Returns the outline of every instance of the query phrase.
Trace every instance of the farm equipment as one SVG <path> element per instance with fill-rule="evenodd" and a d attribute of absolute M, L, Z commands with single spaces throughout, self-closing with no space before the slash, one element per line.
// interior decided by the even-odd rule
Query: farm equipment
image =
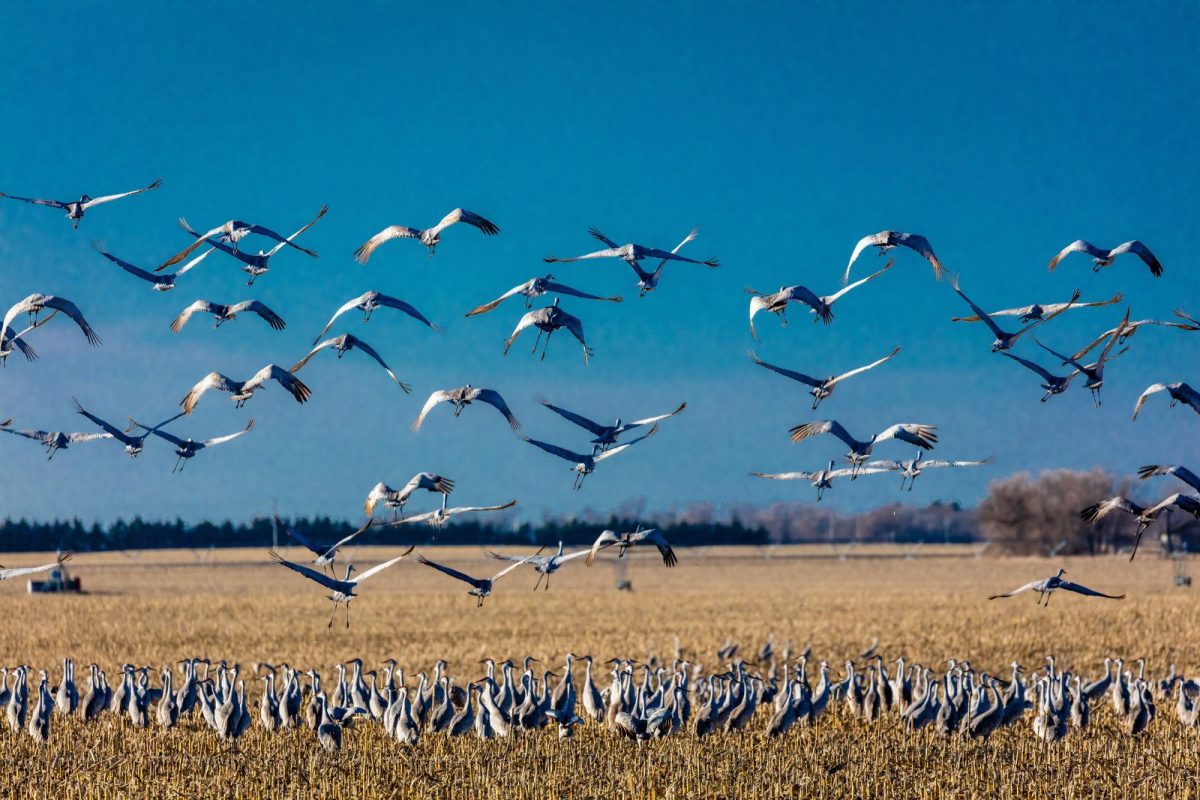
<path fill-rule="evenodd" d="M 78 577 L 71 577 L 64 562 L 60 564 L 49 572 L 44 580 L 29 579 L 27 583 L 27 590 L 29 594 L 46 593 L 78 593 L 82 592 L 81 581 Z"/>

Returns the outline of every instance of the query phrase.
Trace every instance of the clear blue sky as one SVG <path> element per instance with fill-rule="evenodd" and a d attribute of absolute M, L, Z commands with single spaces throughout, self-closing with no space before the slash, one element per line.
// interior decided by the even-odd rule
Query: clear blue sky
<path fill-rule="evenodd" d="M 898 359 L 842 389 L 819 410 L 863 436 L 899 420 L 939 425 L 938 457 L 997 457 L 992 469 L 926 475 L 906 501 L 979 500 L 990 479 L 1021 469 L 1103 466 L 1126 475 L 1145 462 L 1196 462 L 1200 419 L 1159 399 L 1136 424 L 1128 421 L 1136 395 L 1153 380 L 1199 380 L 1200 336 L 1144 330 L 1110 373 L 1101 411 L 1080 386 L 1042 407 L 1035 376 L 989 352 L 986 331 L 948 322 L 965 308 L 913 253 L 901 252 L 893 272 L 843 300 L 827 330 L 794 308 L 788 329 L 764 318 L 759 343 L 748 338 L 745 287 L 804 283 L 820 293 L 834 291 L 855 240 L 885 227 L 926 234 L 972 296 L 987 308 L 1065 300 L 1077 286 L 1093 301 L 1123 290 L 1136 318 L 1167 318 L 1176 305 L 1200 312 L 1195 243 L 1200 77 L 1194 57 L 1195 4 L 921 5 L 496 4 L 311 6 L 167 3 L 148 7 L 7 5 L 0 13 L 9 67 L 0 75 L 0 191 L 61 199 L 123 191 L 162 176 L 162 190 L 94 210 L 74 233 L 61 212 L 0 200 L 0 306 L 39 290 L 76 299 L 105 342 L 97 351 L 59 320 L 30 339 L 44 357 L 0 371 L 0 412 L 21 426 L 86 431 L 69 398 L 112 420 L 164 418 L 208 370 L 246 378 L 269 361 L 290 366 L 340 303 L 371 288 L 408 299 L 447 331 L 440 337 L 397 314 L 348 315 L 335 330 L 362 335 L 416 390 L 406 397 L 360 354 L 315 359 L 302 375 L 314 397 L 302 408 L 274 385 L 237 413 L 225 396 L 210 396 L 174 430 L 200 439 L 234 431 L 254 416 L 259 426 L 245 439 L 199 456 L 178 476 L 162 441 L 132 462 L 111 442 L 79 447 L 48 462 L 34 443 L 3 437 L 0 516 L 242 518 L 266 511 L 355 517 L 369 486 L 431 469 L 458 480 L 454 502 L 472 504 L 520 499 L 526 516 L 611 508 L 643 496 L 649 507 L 812 500 L 809 486 L 754 480 L 747 472 L 815 468 L 845 451 L 833 438 L 791 445 L 787 428 L 814 417 L 803 389 L 752 366 L 744 354 L 753 344 L 764 359 L 825 375 L 868 362 L 902 344 Z M 586 290 L 627 296 L 622 306 L 564 301 L 583 320 L 596 353 L 589 368 L 563 333 L 540 364 L 520 342 L 506 359 L 501 345 L 522 311 L 518 302 L 473 320 L 464 311 L 547 269 L 540 257 L 592 250 L 589 224 L 620 240 L 669 247 L 699 224 L 690 255 L 720 257 L 721 269 L 669 268 L 659 290 L 639 301 L 631 272 L 618 262 L 557 266 L 558 277 Z M 600 419 L 646 415 L 689 404 L 656 438 L 607 463 L 575 493 L 566 464 L 517 440 L 490 408 L 435 412 L 419 436 L 408 429 L 429 392 L 469 382 L 501 390 L 531 436 L 583 449 L 587 437 L 532 402 L 535 392 Z M 255 287 L 219 253 L 164 295 L 114 268 L 87 246 L 94 237 L 134 263 L 156 263 L 190 240 L 174 225 L 179 215 L 204 228 L 237 217 L 290 233 L 326 202 L 332 210 L 304 239 L 322 258 L 284 251 Z M 448 233 L 433 260 L 414 242 L 390 242 L 364 267 L 352 262 L 353 249 L 386 224 L 429 225 L 460 204 L 490 217 L 503 231 L 493 239 L 461 226 Z M 1136 237 L 1153 247 L 1167 269 L 1159 281 L 1129 256 L 1099 275 L 1078 255 L 1050 275 L 1046 260 L 1078 236 L 1109 246 Z M 251 317 L 215 330 L 201 318 L 173 337 L 167 324 L 191 300 L 235 301 L 259 297 L 289 322 L 280 334 Z M 1076 311 L 1040 330 L 1043 341 L 1071 351 L 1119 319 L 1122 308 Z M 824 500 L 845 511 L 896 499 L 892 478 L 839 486 Z M 912 448 L 890 444 L 880 457 L 910 457 Z"/>

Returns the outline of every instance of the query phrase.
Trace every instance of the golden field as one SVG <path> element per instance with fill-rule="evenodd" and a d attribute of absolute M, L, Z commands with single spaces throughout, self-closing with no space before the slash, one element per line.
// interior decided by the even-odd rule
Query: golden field
<path fill-rule="evenodd" d="M 1132 564 L 1119 557 L 1041 559 L 974 557 L 969 549 L 926 547 L 910 560 L 901 549 L 861 547 L 843 561 L 815 547 L 683 549 L 677 569 L 664 569 L 653 550 L 625 558 L 633 592 L 616 592 L 610 554 L 590 569 L 575 561 L 553 576 L 550 591 L 531 592 L 536 575 L 524 567 L 505 578 L 480 610 L 457 582 L 408 560 L 362 584 L 346 629 L 341 611 L 327 630 L 330 605 L 320 588 L 269 562 L 265 550 L 171 551 L 77 555 L 69 566 L 85 583 L 83 596 L 28 596 L 18 580 L 0 586 L 6 613 L 0 619 L 0 663 L 50 668 L 55 683 L 63 655 L 75 658 L 81 691 L 89 661 L 99 661 L 113 681 L 123 661 L 159 667 L 190 656 L 237 661 L 247 669 L 255 660 L 315 668 L 329 678 L 336 662 L 359 656 L 371 664 L 395 656 L 411 676 L 444 657 L 458 684 L 481 676 L 480 659 L 535 656 L 559 670 L 566 651 L 606 658 L 672 658 L 676 635 L 687 657 L 719 670 L 714 650 L 731 637 L 748 659 L 772 633 L 778 654 L 786 641 L 831 663 L 834 675 L 876 637 L 885 659 L 902 656 L 940 671 L 948 657 L 1006 676 L 1014 658 L 1033 672 L 1053 653 L 1061 667 L 1099 678 L 1103 656 L 1145 657 L 1155 678 L 1172 663 L 1187 676 L 1200 669 L 1200 601 L 1193 590 L 1172 587 L 1172 564 L 1146 551 Z M 1027 718 L 984 743 L 907 733 L 895 718 L 864 724 L 833 708 L 812 729 L 795 728 L 778 741 L 762 736 L 768 715 L 760 709 L 747 732 L 697 739 L 683 734 L 639 744 L 619 739 L 590 723 L 561 743 L 550 729 L 505 741 L 425 735 L 415 748 L 403 748 L 372 723 L 348 729 L 341 753 L 325 753 L 308 730 L 266 734 L 255 726 L 231 748 L 194 717 L 174 731 L 136 730 L 110 713 L 91 725 L 55 716 L 46 748 L 0 724 L 0 792 L 13 797 L 405 797 L 765 797 L 796 796 L 917 797 L 1195 797 L 1200 769 L 1200 741 L 1174 720 L 1173 701 L 1158 700 L 1158 718 L 1136 739 L 1117 731 L 1106 701 L 1094 703 L 1092 728 L 1050 746 L 1033 737 Z M 1042 609 L 1028 596 L 988 602 L 987 596 L 1053 573 L 1061 565 L 1075 581 L 1129 598 L 1114 602 L 1059 593 Z M 476 547 L 426 549 L 427 556 L 479 576 L 498 570 Z M 364 547 L 352 555 L 362 568 L 401 551 Z M 41 555 L 2 557 L 7 566 L 45 562 Z M 305 560 L 300 549 L 283 549 L 286 559 Z"/>

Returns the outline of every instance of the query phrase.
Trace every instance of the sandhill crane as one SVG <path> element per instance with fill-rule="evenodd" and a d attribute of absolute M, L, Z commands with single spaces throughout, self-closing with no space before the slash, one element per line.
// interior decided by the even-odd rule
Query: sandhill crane
<path fill-rule="evenodd" d="M 183 414 L 177 414 L 165 420 L 152 428 L 145 428 L 146 432 L 139 436 L 131 435 L 131 431 L 122 431 L 84 409 L 76 398 L 71 398 L 76 411 L 91 421 L 112 437 L 124 445 L 125 452 L 131 457 L 135 457 L 143 451 L 146 439 L 154 432 L 183 416 Z"/>
<path fill-rule="evenodd" d="M 954 468 L 984 466 L 992 462 L 992 456 L 979 460 L 924 460 L 924 450 L 919 450 L 914 459 L 895 461 L 873 461 L 866 464 L 866 468 L 880 468 L 891 471 L 899 471 L 902 477 L 901 484 L 901 491 L 908 481 L 908 491 L 912 491 L 913 485 L 924 469 L 939 468 Z"/>
<path fill-rule="evenodd" d="M 783 326 L 787 325 L 786 312 L 789 302 L 799 302 L 809 306 L 814 322 L 820 321 L 827 325 L 833 321 L 833 304 L 841 297 L 850 291 L 880 276 L 894 265 L 894 259 L 889 259 L 883 268 L 868 276 L 844 287 L 833 294 L 825 296 L 818 296 L 805 286 L 797 285 L 782 287 L 776 292 L 767 294 L 746 286 L 744 291 L 752 296 L 749 307 L 749 323 L 751 336 L 756 337 L 753 319 L 761 311 L 765 311 L 778 315 Z"/>
<path fill-rule="evenodd" d="M 847 476 L 855 477 L 862 475 L 885 473 L 892 470 L 884 468 L 872 468 L 869 464 L 861 468 L 851 467 L 837 469 L 833 468 L 835 462 L 831 460 L 827 469 L 808 472 L 802 471 L 797 472 L 769 473 L 751 472 L 751 476 L 775 480 L 800 480 L 809 481 L 817 491 L 818 502 L 822 499 L 824 491 L 832 488 L 832 481 L 837 478 Z"/>
<path fill-rule="evenodd" d="M 522 331 L 529 327 L 534 326 L 539 330 L 532 352 L 536 354 L 537 348 L 542 339 L 542 333 L 546 335 L 541 360 L 545 359 L 546 352 L 551 335 L 557 330 L 566 328 L 582 345 L 585 366 L 593 352 L 586 342 L 582 322 L 579 318 L 559 308 L 559 301 L 556 297 L 551 306 L 534 310 L 524 314 L 510 336 L 506 339 L 504 352 L 505 356 Z"/>
<path fill-rule="evenodd" d="M 50 563 L 32 567 L 5 568 L 0 564 L 0 581 L 8 580 L 14 578 L 38 573 L 58 568 L 64 562 L 70 560 L 73 556 L 73 552 L 68 550 L 58 554 L 55 561 Z"/>
<path fill-rule="evenodd" d="M 188 392 L 180 403 L 186 414 L 191 414 L 202 395 L 210 389 L 230 393 L 236 408 L 241 408 L 258 390 L 265 387 L 268 382 L 274 380 L 289 392 L 299 404 L 303 404 L 309 399 L 311 392 L 308 387 L 290 372 L 274 364 L 268 364 L 247 381 L 236 381 L 216 372 L 209 373 Z"/>
<path fill-rule="evenodd" d="M 99 241 L 94 241 L 91 246 L 103 256 L 120 267 L 125 271 L 152 284 L 153 291 L 162 292 L 169 291 L 175 288 L 177 279 L 195 267 L 211 254 L 215 248 L 211 248 L 189 261 L 175 272 L 163 274 L 157 274 L 138 267 L 126 261 L 107 252 Z"/>
<path fill-rule="evenodd" d="M 1114 334 L 1118 335 L 1117 344 L 1124 344 L 1141 328 L 1147 326 L 1168 327 L 1190 332 L 1200 331 L 1200 325 L 1176 309 L 1176 314 L 1189 321 L 1183 323 L 1148 319 L 1131 322 L 1125 322 L 1121 325 L 1107 330 L 1098 335 L 1090 344 L 1073 355 L 1074 359 L 1081 359 L 1098 346 L 1106 342 Z"/>
<path fill-rule="evenodd" d="M 314 345 L 326 334 L 341 315 L 351 310 L 356 309 L 364 312 L 364 324 L 369 321 L 374 311 L 384 307 L 397 309 L 409 315 L 435 331 L 441 331 L 438 327 L 425 318 L 416 308 L 404 301 L 372 290 L 348 301 L 339 308 L 320 333 L 313 341 Z"/>
<path fill-rule="evenodd" d="M 673 411 L 647 418 L 624 422 L 618 417 L 612 426 L 603 425 L 581 415 L 552 404 L 540 395 L 534 398 L 539 403 L 560 416 L 592 433 L 594 437 L 590 443 L 604 450 L 616 444 L 620 436 L 629 431 L 647 425 L 653 425 L 680 413 L 686 408 L 687 402 L 682 403 Z"/>
<path fill-rule="evenodd" d="M 456 389 L 435 391 L 430 395 L 412 426 L 414 432 L 419 431 L 427 415 L 433 408 L 441 403 L 449 403 L 454 406 L 454 417 L 459 416 L 465 407 L 477 401 L 491 405 L 504 416 L 513 430 L 519 430 L 521 426 L 500 394 L 492 389 L 477 388 L 468 384 Z"/>
<path fill-rule="evenodd" d="M 507 299 L 517 295 L 525 297 L 525 309 L 531 308 L 533 300 L 538 297 L 551 293 L 576 297 L 581 299 L 603 301 L 618 303 L 623 302 L 623 297 L 617 296 L 599 296 L 580 291 L 555 281 L 552 273 L 545 276 L 533 278 L 511 289 L 493 301 L 480 305 L 466 313 L 467 317 L 481 315 L 494 309 Z"/>
<path fill-rule="evenodd" d="M 986 315 L 991 318 L 1002 316 L 1018 316 L 1020 322 L 1025 323 L 1035 321 L 1051 314 L 1069 309 L 1094 308 L 1103 307 L 1119 303 L 1123 298 L 1123 294 L 1119 291 L 1110 299 L 1105 301 L 1078 303 L 1059 303 L 1037 304 L 991 312 Z M 979 322 L 983 319 L 979 314 L 966 317 L 951 317 L 952 322 Z"/>
<path fill-rule="evenodd" d="M 449 576 L 466 583 L 474 587 L 467 593 L 477 598 L 477 607 L 481 607 L 486 597 L 490 595 L 494 587 L 494 583 L 529 560 L 532 556 L 520 559 L 506 567 L 489 578 L 475 578 L 449 567 L 430 560 L 419 553 L 416 558 L 417 562 L 431 567 Z"/>
<path fill-rule="evenodd" d="M 917 423 L 899 423 L 889 427 L 865 441 L 856 440 L 839 422 L 832 420 L 822 420 L 803 424 L 793 427 L 790 431 L 792 443 L 796 443 L 814 436 L 830 433 L 845 443 L 851 450 L 846 456 L 850 464 L 857 469 L 862 467 L 869 458 L 877 444 L 892 438 L 929 450 L 937 443 L 936 426 Z"/>
<path fill-rule="evenodd" d="M 429 257 L 433 257 L 436 247 L 441 242 L 440 234 L 448 227 L 459 222 L 474 226 L 487 236 L 499 234 L 499 227 L 478 214 L 458 207 L 446 215 L 436 226 L 426 229 L 420 229 L 397 225 L 389 226 L 373 236 L 353 253 L 355 260 L 362 264 L 366 264 L 374 250 L 389 240 L 400 238 L 417 239 L 428 248 Z"/>
<path fill-rule="evenodd" d="M 196 249 L 206 242 L 215 247 L 219 242 L 230 245 L 233 252 L 238 251 L 239 242 L 248 235 L 257 234 L 274 240 L 282 245 L 287 245 L 314 258 L 318 256 L 316 251 L 303 247 L 263 226 L 238 220 L 230 220 L 202 234 L 193 231 L 185 219 L 180 218 L 179 225 L 196 238 L 194 242 L 159 266 L 154 271 L 161 271 L 188 257 Z M 324 208 L 318 217 L 324 214 Z"/>
<path fill-rule="evenodd" d="M 1138 473 L 1139 480 L 1147 480 L 1152 477 L 1166 475 L 1171 475 L 1188 485 L 1196 492 L 1200 493 L 1200 477 L 1187 468 L 1182 466 L 1158 465 L 1148 465 L 1139 468 Z"/>
<path fill-rule="evenodd" d="M 414 548 L 410 546 L 404 553 L 381 563 L 351 578 L 354 567 L 348 563 L 344 579 L 340 580 L 308 567 L 285 560 L 273 550 L 269 551 L 271 558 L 276 562 L 331 590 L 329 598 L 335 605 L 327 627 L 331 627 L 338 605 L 342 603 L 346 604 L 346 627 L 350 626 L 349 615 L 349 605 L 356 596 L 355 590 L 365 580 L 394 565 L 411 553 Z"/>
<path fill-rule="evenodd" d="M 940 280 L 945 271 L 943 266 L 926 238 L 918 234 L 903 233 L 894 231 L 881 231 L 881 232 L 863 237 L 856 244 L 849 261 L 843 279 L 843 283 L 848 282 L 852 266 L 863 251 L 870 246 L 878 247 L 879 255 L 883 255 L 895 247 L 900 246 L 910 249 L 928 260 L 933 267 L 935 278 Z"/>
<path fill-rule="evenodd" d="M 173 333 L 179 333 L 195 313 L 205 313 L 212 314 L 214 318 L 214 329 L 219 328 L 224 322 L 233 321 L 240 313 L 253 313 L 258 315 L 274 330 L 285 330 L 286 324 L 283 319 L 263 303 L 257 300 L 244 301 L 231 305 L 224 305 L 200 299 L 194 302 L 183 310 L 173 321 L 170 326 Z"/>
<path fill-rule="evenodd" d="M 533 588 L 534 592 L 544 583 L 544 590 L 548 590 L 550 581 L 550 575 L 559 570 L 564 563 L 582 556 L 588 556 L 591 551 L 586 549 L 564 554 L 562 542 L 560 540 L 556 554 L 545 556 L 537 554 L 525 557 L 502 555 L 490 550 L 487 551 L 489 556 L 494 559 L 520 563 L 529 563 L 539 575 Z"/>
<path fill-rule="evenodd" d="M 574 480 L 573 489 L 580 489 L 587 475 L 595 471 L 597 465 L 602 461 L 620 453 L 637 443 L 657 433 L 658 429 L 657 423 L 644 435 L 609 449 L 601 450 L 598 445 L 593 445 L 591 454 L 577 453 L 555 445 L 530 438 L 524 435 L 519 435 L 523 440 L 549 453 L 571 462 L 573 471 L 577 473 Z"/>
<path fill-rule="evenodd" d="M 995 337 L 991 351 L 996 352 L 1010 349 L 1023 334 L 1061 314 L 1073 306 L 1074 301 L 1080 296 L 1081 292 L 1077 289 L 1073 294 L 1072 300 L 1057 311 L 1047 314 L 1021 328 L 1014 333 L 1009 333 L 1002 330 L 986 313 L 961 291 L 957 273 L 952 280 L 952 286 L 954 290 L 971 308 L 991 330 Z"/>
<path fill-rule="evenodd" d="M 248 422 L 244 429 L 228 435 L 197 441 L 190 438 L 184 439 L 156 428 L 150 428 L 141 424 L 130 418 L 131 426 L 140 427 L 174 445 L 177 461 L 172 473 L 181 472 L 188 461 L 197 455 L 202 450 L 231 441 L 249 432 L 253 428 L 255 423 L 253 419 Z"/>
<path fill-rule="evenodd" d="M 1103 593 L 1069 581 L 1062 580 L 1062 576 L 1066 574 L 1066 569 L 1060 569 L 1056 575 L 1040 580 L 1031 582 L 1009 592 L 990 596 L 989 599 L 1007 598 L 1026 591 L 1032 591 L 1038 594 L 1037 604 L 1047 604 L 1053 591 L 1062 590 L 1088 596 L 1092 596 L 1110 599 L 1124 599 L 1125 595 L 1112 595 Z"/>
<path fill-rule="evenodd" d="M 6 366 L 8 357 L 14 350 L 21 352 L 28 362 L 32 362 L 38 359 L 37 351 L 25 341 L 25 336 L 37 328 L 48 323 L 59 313 L 56 309 L 49 315 L 19 331 L 14 328 L 4 329 L 0 336 L 0 367 Z"/>
<path fill-rule="evenodd" d="M 1076 369 L 1066 376 L 1059 376 L 1051 374 L 1047 369 L 1032 361 L 1008 352 L 1000 352 L 1001 355 L 1007 357 L 1039 375 L 1042 379 L 1041 388 L 1045 390 L 1045 394 L 1041 397 L 1040 402 L 1045 403 L 1051 397 L 1065 392 L 1074 378 L 1081 373 Z"/>
<path fill-rule="evenodd" d="M 145 187 L 122 193 L 92 198 L 89 194 L 84 194 L 76 201 L 61 201 L 29 198 L 16 196 L 0 192 L 0 198 L 5 197 L 37 205 L 62 209 L 67 211 L 66 217 L 71 221 L 73 229 L 77 229 L 79 222 L 85 215 L 86 211 L 98 205 L 156 189 L 162 184 L 161 179 L 157 179 Z"/>
<path fill-rule="evenodd" d="M 203 239 L 215 248 L 233 257 L 242 262 L 241 270 L 249 275 L 247 285 L 253 285 L 257 278 L 269 272 L 269 260 L 286 245 L 292 245 L 294 239 L 305 232 L 328 212 L 328 208 L 326 204 L 313 219 L 290 236 L 278 240 L 277 244 L 268 251 L 259 250 L 257 254 L 247 253 L 238 249 L 236 239 L 229 245 L 223 238 L 208 239 L 190 227 L 185 219 L 179 219 L 180 226 L 199 241 Z M 309 255 L 316 255 L 309 250 Z"/>
<path fill-rule="evenodd" d="M 339 548 L 353 540 L 369 528 L 370 524 L 362 527 L 345 536 L 333 544 L 328 545 L 314 542 L 309 539 L 290 526 L 285 525 L 276 515 L 275 520 L 277 525 L 284 528 L 286 535 L 300 543 L 316 556 L 311 563 L 316 566 L 324 567 L 328 566 L 332 574 Z"/>
<path fill-rule="evenodd" d="M 842 374 L 821 379 L 796 371 L 770 364 L 759 359 L 753 351 L 748 352 L 754 363 L 764 368 L 811 387 L 810 394 L 815 398 L 811 407 L 815 410 L 822 401 L 831 395 L 838 384 L 846 379 L 870 370 L 888 361 L 900 352 L 901 348 L 897 345 L 890 354 L 864 366 L 849 371 Z"/>
<path fill-rule="evenodd" d="M 67 433 L 55 431 L 51 432 L 39 430 L 19 430 L 11 428 L 11 419 L 0 423 L 0 431 L 37 441 L 46 447 L 47 460 L 51 460 L 58 450 L 68 449 L 70 445 L 80 443 L 113 438 L 111 433 Z"/>
<path fill-rule="evenodd" d="M 390 522 L 382 523 L 383 526 L 400 526 L 409 524 L 426 523 L 433 527 L 439 527 L 447 522 L 455 516 L 471 513 L 495 512 L 502 511 L 518 505 L 515 499 L 503 504 L 479 507 L 468 506 L 464 507 L 445 507 L 422 513 Z"/>
<path fill-rule="evenodd" d="M 1163 269 L 1159 261 L 1144 244 L 1137 240 L 1128 241 L 1108 250 L 1096 246 L 1084 240 L 1076 240 L 1064 248 L 1049 261 L 1049 270 L 1053 271 L 1061 260 L 1072 253 L 1079 252 L 1085 253 L 1093 258 L 1093 271 L 1097 273 L 1100 269 L 1111 265 L 1117 256 L 1127 253 L 1132 253 L 1138 256 L 1149 268 L 1152 275 L 1158 277 L 1162 275 Z"/>
<path fill-rule="evenodd" d="M 453 492 L 455 483 L 453 480 L 431 472 L 422 472 L 415 475 L 399 490 L 395 490 L 380 481 L 370 491 L 364 504 L 366 515 L 371 517 L 378 502 L 382 500 L 386 507 L 398 512 L 402 510 L 414 492 L 421 490 L 442 495 L 442 508 L 446 507 L 448 496 Z"/>
<path fill-rule="evenodd" d="M 1163 511 L 1171 507 L 1177 507 L 1200 520 L 1200 498 L 1177 493 L 1165 498 L 1153 506 L 1143 507 L 1120 496 L 1113 497 L 1083 509 L 1080 513 L 1081 518 L 1090 524 L 1094 524 L 1115 511 L 1121 511 L 1134 517 L 1138 523 L 1130 561 L 1134 559 L 1141 538 L 1145 531 Z"/>
<path fill-rule="evenodd" d="M 1128 309 L 1121 324 L 1105 345 L 1096 361 L 1092 364 L 1084 364 L 1071 356 L 1064 355 L 1043 344 L 1034 337 L 1035 343 L 1044 350 L 1057 358 L 1061 359 L 1064 366 L 1069 364 L 1087 378 L 1086 388 L 1092 392 L 1096 407 L 1100 407 L 1101 403 L 1099 393 L 1104 381 L 1103 375 L 1106 362 L 1124 353 L 1127 348 L 1110 357 L 1112 349 L 1119 339 L 1124 324 L 1128 322 L 1129 312 Z"/>
<path fill-rule="evenodd" d="M 548 263 L 562 263 L 601 258 L 618 258 L 626 262 L 634 271 L 638 278 L 639 296 L 643 296 L 657 287 L 663 270 L 668 261 L 696 264 L 714 268 L 719 267 L 719 261 L 715 258 L 699 261 L 676 255 L 682 246 L 696 238 L 699 229 L 695 228 L 670 252 L 631 243 L 624 245 L 618 245 L 592 226 L 588 233 L 594 238 L 607 245 L 606 249 L 570 258 L 559 258 L 547 255 L 543 260 Z M 660 263 L 654 272 L 648 272 L 641 267 L 640 261 L 647 258 L 659 259 Z"/>
<path fill-rule="evenodd" d="M 5 340 L 6 334 L 13 320 L 23 312 L 28 314 L 32 325 L 37 325 L 37 318 L 44 309 L 51 308 L 64 313 L 78 325 L 90 345 L 96 347 L 101 344 L 101 340 L 88 323 L 76 305 L 67 299 L 50 295 L 36 293 L 27 297 L 10 308 L 7 312 L 0 327 L 0 341 Z"/>
<path fill-rule="evenodd" d="M 640 545 L 654 545 L 660 553 L 665 566 L 669 568 L 675 566 L 678 562 L 677 557 L 670 544 L 658 529 L 643 529 L 639 527 L 634 532 L 617 532 L 610 530 L 604 530 L 597 538 L 590 549 L 585 564 L 590 567 L 597 554 L 603 549 L 614 546 L 618 547 L 618 558 L 623 558 L 630 547 Z"/>
<path fill-rule="evenodd" d="M 319 343 L 302 359 L 290 368 L 290 372 L 295 373 L 305 366 L 312 357 L 323 349 L 332 348 L 340 361 L 344 353 L 352 349 L 358 349 L 376 361 L 402 390 L 406 393 L 411 393 L 411 386 L 400 381 L 395 374 L 374 348 L 352 334 L 343 334 Z"/>
<path fill-rule="evenodd" d="M 1135 405 L 1133 416 L 1134 421 L 1149 396 L 1158 392 L 1167 391 L 1170 397 L 1169 407 L 1173 407 L 1180 401 L 1200 415 L 1200 394 L 1188 384 L 1183 382 L 1168 383 L 1156 383 L 1149 386 L 1139 397 Z"/>

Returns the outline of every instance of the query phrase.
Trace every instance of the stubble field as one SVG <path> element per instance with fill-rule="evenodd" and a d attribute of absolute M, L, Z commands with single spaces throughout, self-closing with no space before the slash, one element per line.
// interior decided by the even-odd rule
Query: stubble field
<path fill-rule="evenodd" d="M 926 547 L 911 559 L 895 548 L 860 548 L 841 561 L 826 547 L 681 551 L 679 567 L 669 570 L 647 554 L 626 557 L 633 592 L 614 591 L 611 557 L 588 569 L 575 561 L 553 576 L 550 591 L 530 592 L 536 576 L 523 568 L 505 578 L 480 610 L 458 583 L 408 560 L 364 583 L 345 629 L 341 612 L 327 630 L 330 605 L 317 586 L 269 562 L 263 550 L 81 554 L 70 564 L 88 592 L 81 596 L 27 596 L 22 585 L 0 585 L 5 611 L 0 618 L 0 664 L 50 669 L 56 684 L 62 656 L 73 656 L 83 685 L 88 662 L 98 661 L 114 681 L 123 662 L 160 668 L 190 656 L 239 662 L 246 674 L 256 661 L 315 668 L 329 679 L 335 663 L 361 656 L 370 666 L 394 656 L 410 677 L 442 657 L 459 686 L 483 675 L 479 660 L 535 656 L 560 673 L 565 652 L 671 662 L 677 636 L 685 657 L 719 671 L 715 650 L 731 638 L 748 660 L 772 634 L 777 655 L 789 640 L 796 653 L 811 645 L 813 662 L 828 659 L 834 677 L 873 640 L 888 661 L 900 656 L 942 672 L 947 658 L 969 659 L 976 668 L 1006 676 L 1014 658 L 1033 674 L 1052 653 L 1061 667 L 1099 678 L 1104 656 L 1146 657 L 1148 677 L 1162 676 L 1170 663 L 1189 676 L 1200 666 L 1200 605 L 1193 591 L 1171 586 L 1172 563 L 1144 554 L 1131 564 L 1118 557 L 1057 560 L 973 557 L 968 550 Z M 695 739 L 689 732 L 643 743 L 626 742 L 591 722 L 560 743 L 552 728 L 502 741 L 426 734 L 414 748 L 403 748 L 371 722 L 349 729 L 341 752 L 326 754 L 308 729 L 268 734 L 255 725 L 231 748 L 194 717 L 172 731 L 138 730 L 109 713 L 93 724 L 54 716 L 47 747 L 0 724 L 0 793 L 27 798 L 258 796 L 631 797 L 719 797 L 844 796 L 872 797 L 1196 797 L 1200 760 L 1197 733 L 1175 722 L 1172 700 L 1159 700 L 1157 717 L 1143 735 L 1130 738 L 1117 729 L 1106 700 L 1094 705 L 1092 726 L 1050 746 L 1033 737 L 1027 717 L 984 743 L 910 732 L 893 716 L 865 724 L 833 706 L 815 725 L 769 740 L 762 734 L 769 715 L 760 709 L 746 731 Z M 1051 574 L 1061 565 L 1079 582 L 1129 598 L 1109 601 L 1059 594 L 1043 609 L 1029 596 L 989 602 L 987 596 Z M 425 554 L 476 575 L 497 569 L 475 548 L 429 548 Z M 363 547 L 354 557 L 362 568 L 400 551 Z M 5 560 L 5 564 L 41 563 L 35 555 Z M 254 715 L 261 683 L 249 687 Z"/>

